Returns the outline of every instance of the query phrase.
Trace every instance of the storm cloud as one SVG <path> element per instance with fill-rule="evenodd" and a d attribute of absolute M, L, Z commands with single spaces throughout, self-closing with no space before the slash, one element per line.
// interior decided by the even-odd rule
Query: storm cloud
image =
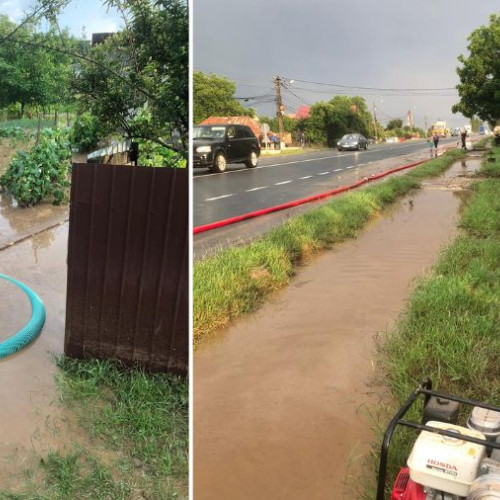
<path fill-rule="evenodd" d="M 489 22 L 489 15 L 500 12 L 500 4 L 495 0 L 420 0 L 411 2 L 398 0 L 308 0 L 287 0 L 240 2 L 232 0 L 196 0 L 193 5 L 193 49 L 194 69 L 223 75 L 237 82 L 237 96 L 257 98 L 243 103 L 255 107 L 260 114 L 272 115 L 274 111 L 272 100 L 272 79 L 275 74 L 295 80 L 283 97 L 288 111 L 294 111 L 301 104 L 328 100 L 336 94 L 363 95 L 370 107 L 375 104 L 379 120 L 383 123 L 392 118 L 404 118 L 408 110 L 412 110 L 415 125 L 423 127 L 425 117 L 429 124 L 438 119 L 446 120 L 452 126 L 463 124 L 463 117 L 451 114 L 451 106 L 459 99 L 455 87 L 459 81 L 456 72 L 458 54 L 467 53 L 467 38 L 474 29 Z M 304 83 L 296 80 L 389 89 L 453 89 L 424 92 L 407 91 L 403 92 L 351 89 Z"/>

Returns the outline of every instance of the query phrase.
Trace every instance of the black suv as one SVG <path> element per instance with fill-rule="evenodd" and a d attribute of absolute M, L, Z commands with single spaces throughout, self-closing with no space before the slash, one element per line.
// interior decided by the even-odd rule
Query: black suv
<path fill-rule="evenodd" d="M 216 124 L 212 125 L 203 125 L 195 126 L 193 130 L 193 165 L 195 168 L 200 167 L 207 167 L 211 170 L 217 172 L 225 172 L 228 163 L 245 163 L 247 167 L 252 168 L 257 166 L 260 153 L 259 141 L 248 126 L 235 124 Z"/>

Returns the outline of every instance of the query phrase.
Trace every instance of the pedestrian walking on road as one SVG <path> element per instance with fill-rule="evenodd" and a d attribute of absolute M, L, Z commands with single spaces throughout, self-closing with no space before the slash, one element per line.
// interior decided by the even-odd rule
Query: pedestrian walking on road
<path fill-rule="evenodd" d="M 462 149 L 466 149 L 466 145 L 467 131 L 465 128 L 461 128 L 460 131 L 462 145 Z"/>
<path fill-rule="evenodd" d="M 435 149 L 435 155 L 437 158 L 438 154 L 438 150 L 439 136 L 438 134 L 434 134 L 433 139 L 433 141 Z"/>
<path fill-rule="evenodd" d="M 428 140 L 427 138 L 430 154 L 431 159 L 434 155 L 434 144 L 433 139 L 432 137 L 428 137 Z"/>

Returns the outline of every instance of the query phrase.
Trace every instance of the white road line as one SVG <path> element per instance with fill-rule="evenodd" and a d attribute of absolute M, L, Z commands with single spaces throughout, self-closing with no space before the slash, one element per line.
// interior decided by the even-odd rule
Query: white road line
<path fill-rule="evenodd" d="M 326 172 L 319 173 L 316 175 L 326 175 L 331 173 L 328 171 Z"/>
<path fill-rule="evenodd" d="M 280 182 L 274 184 L 277 186 L 287 184 L 292 182 L 292 180 L 286 180 L 288 181 L 284 181 Z"/>
<path fill-rule="evenodd" d="M 354 166 L 350 166 L 348 167 L 346 168 L 348 169 L 357 168 Z"/>
<path fill-rule="evenodd" d="M 228 194 L 224 195 L 216 197 L 206 199 L 205 201 L 215 201 L 221 199 L 230 197 L 234 195 L 235 194 Z"/>
<path fill-rule="evenodd" d="M 262 187 L 257 187 L 245 190 L 247 191 L 245 192 L 251 192 L 260 190 L 270 187 L 268 186 L 260 186 Z"/>
<path fill-rule="evenodd" d="M 336 172 L 343 170 L 340 168 L 336 169 L 333 171 Z"/>
<path fill-rule="evenodd" d="M 303 180 L 308 179 L 314 177 L 311 175 L 307 176 L 305 176 L 298 179 Z"/>
<path fill-rule="evenodd" d="M 360 163 L 359 165 L 358 163 L 358 167 L 364 165 L 364 163 Z"/>

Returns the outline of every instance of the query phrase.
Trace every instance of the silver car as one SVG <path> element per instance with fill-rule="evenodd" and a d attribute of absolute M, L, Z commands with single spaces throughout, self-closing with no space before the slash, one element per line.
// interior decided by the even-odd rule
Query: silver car
<path fill-rule="evenodd" d="M 347 134 L 343 136 L 341 140 L 337 142 L 338 151 L 347 150 L 359 150 L 368 148 L 368 139 L 361 134 L 357 133 L 353 133 L 351 134 Z"/>

